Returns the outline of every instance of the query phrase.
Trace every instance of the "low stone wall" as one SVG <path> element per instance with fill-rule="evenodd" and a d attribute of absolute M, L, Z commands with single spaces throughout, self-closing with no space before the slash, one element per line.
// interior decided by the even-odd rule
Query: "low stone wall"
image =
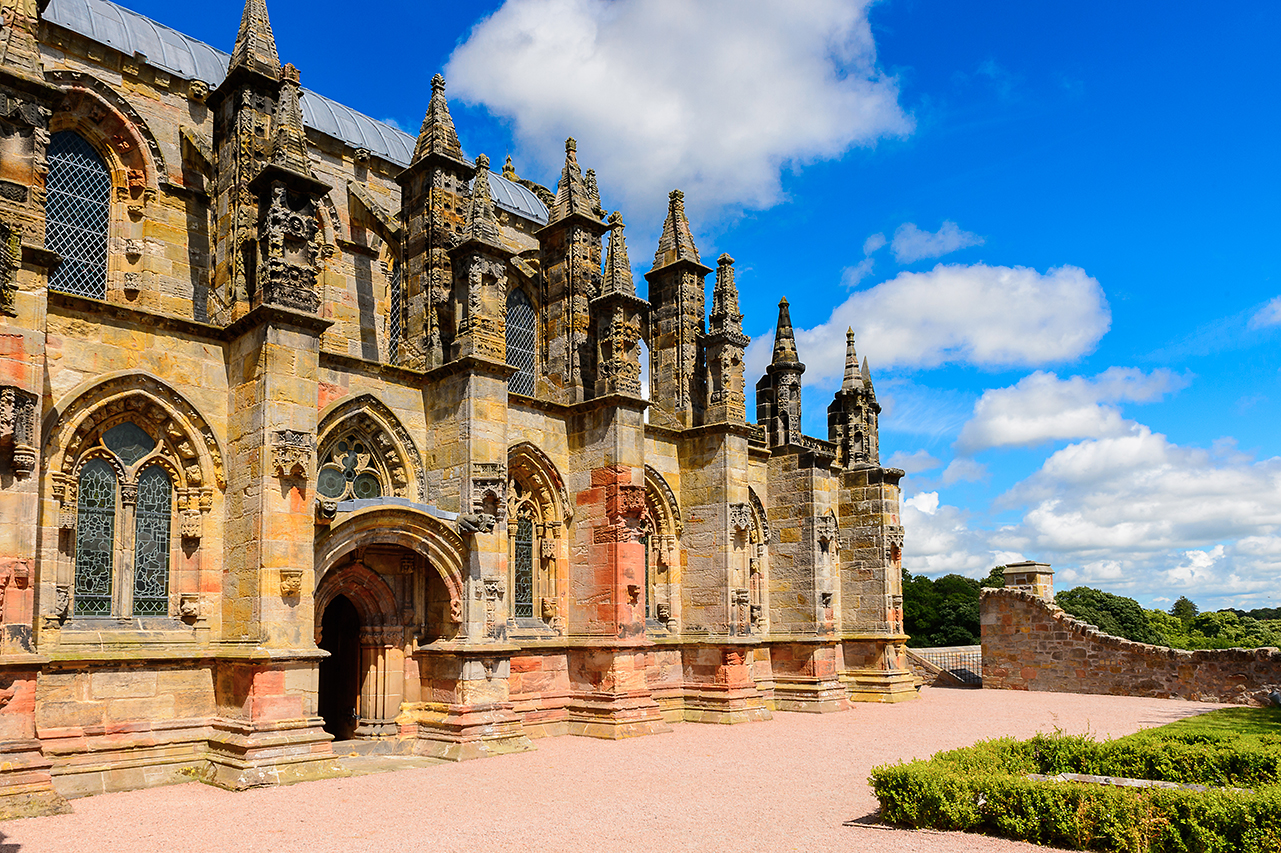
<path fill-rule="evenodd" d="M 1139 696 L 1241 704 L 1270 704 L 1268 694 L 1281 688 L 1281 651 L 1273 648 L 1184 651 L 1130 641 L 1102 633 L 1096 628 L 1069 616 L 1060 608 L 1028 592 L 1011 589 L 983 589 L 980 602 L 983 658 L 983 687 L 988 688 Z"/>

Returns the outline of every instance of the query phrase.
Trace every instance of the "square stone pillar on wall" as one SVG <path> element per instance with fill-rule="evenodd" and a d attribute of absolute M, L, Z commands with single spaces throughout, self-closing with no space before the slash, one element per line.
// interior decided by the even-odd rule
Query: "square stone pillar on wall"
<path fill-rule="evenodd" d="M 0 57 L 0 103 L 7 131 L 0 135 L 0 699 L 0 818 L 67 812 L 66 802 L 52 789 L 49 761 L 43 756 L 35 731 L 36 679 L 45 659 L 35 654 L 35 590 L 42 577 L 37 557 L 41 441 L 40 428 L 45 406 L 45 335 L 48 279 L 59 259 L 45 249 L 45 185 L 50 116 L 61 91 L 45 82 L 35 38 L 38 25 L 34 4 L 6 4 L 3 34 L 5 47 Z"/>
<path fill-rule="evenodd" d="M 645 516 L 643 400 L 613 394 L 576 407 L 571 415 L 570 460 L 567 488 L 577 503 L 570 535 L 571 550 L 567 624 L 571 693 L 567 706 L 569 733 L 614 738 L 670 731 L 645 681 L 645 651 L 651 644 L 645 635 L 646 599 L 643 533 Z"/>
<path fill-rule="evenodd" d="M 902 552 L 904 536 L 901 520 L 900 470 L 862 463 L 842 472 L 840 479 L 840 573 L 841 597 L 840 632 L 842 640 L 840 677 L 853 701 L 893 702 L 916 697 L 911 671 L 906 661 L 902 589 Z"/>

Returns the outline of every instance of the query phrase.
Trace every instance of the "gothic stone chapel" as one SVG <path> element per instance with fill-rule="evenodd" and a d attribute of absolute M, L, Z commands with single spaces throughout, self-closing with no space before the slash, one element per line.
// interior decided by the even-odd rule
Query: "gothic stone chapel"
<path fill-rule="evenodd" d="M 672 193 L 644 299 L 636 293 L 621 215 L 602 208 L 594 171 L 582 171 L 573 139 L 554 191 L 463 153 L 438 75 L 417 138 L 301 87 L 298 68 L 281 63 L 263 0 L 247 0 L 230 56 L 107 0 L 0 0 L 0 803 L 9 815 L 61 808 L 66 797 L 200 778 L 234 789 L 342 772 L 332 741 L 379 739 L 389 750 L 458 760 L 532 748 L 531 738 L 570 734 L 612 738 L 664 733 L 677 721 L 732 723 L 768 720 L 774 711 L 838 712 L 854 701 L 895 701 L 915 695 L 902 644 L 900 476 L 879 463 L 876 395 L 850 335 L 845 380 L 830 407 L 827 441 L 801 434 L 800 362 L 785 301 L 780 303 L 773 361 L 757 384 L 755 424 L 745 418 L 744 336 L 732 258 L 700 259 L 679 190 Z M 641 389 L 641 358 L 649 359 L 650 394 Z"/>

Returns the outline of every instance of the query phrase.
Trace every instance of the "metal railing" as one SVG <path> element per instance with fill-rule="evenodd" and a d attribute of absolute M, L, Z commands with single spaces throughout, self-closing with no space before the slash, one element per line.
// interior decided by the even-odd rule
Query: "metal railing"
<path fill-rule="evenodd" d="M 976 686 L 982 684 L 982 647 L 978 645 L 968 646 L 938 647 L 930 648 L 911 648 L 910 651 L 942 670 L 951 674 L 963 683 Z"/>

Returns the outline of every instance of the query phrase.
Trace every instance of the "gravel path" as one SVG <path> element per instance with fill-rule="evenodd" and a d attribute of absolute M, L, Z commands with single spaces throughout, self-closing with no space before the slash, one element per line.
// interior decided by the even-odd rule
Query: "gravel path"
<path fill-rule="evenodd" d="M 894 705 L 859 705 L 849 712 L 829 715 L 778 713 L 772 722 L 731 726 L 681 724 L 670 734 L 613 742 L 568 736 L 538 741 L 536 752 L 232 794 L 196 783 L 75 800 L 73 814 L 0 823 L 0 852 L 5 853 L 152 851 L 267 851 L 271 853 L 347 851 L 471 853 L 549 851 L 711 851 L 898 852 L 1043 851 L 1047 848 L 971 835 L 897 830 L 871 825 L 842 826 L 845 821 L 868 817 L 878 805 L 866 782 L 871 767 L 1003 735 L 1029 736 L 1038 731 L 1090 732 L 1098 736 L 1117 736 L 1213 709 L 1209 704 L 1124 697 L 926 688 L 918 701 Z"/>

